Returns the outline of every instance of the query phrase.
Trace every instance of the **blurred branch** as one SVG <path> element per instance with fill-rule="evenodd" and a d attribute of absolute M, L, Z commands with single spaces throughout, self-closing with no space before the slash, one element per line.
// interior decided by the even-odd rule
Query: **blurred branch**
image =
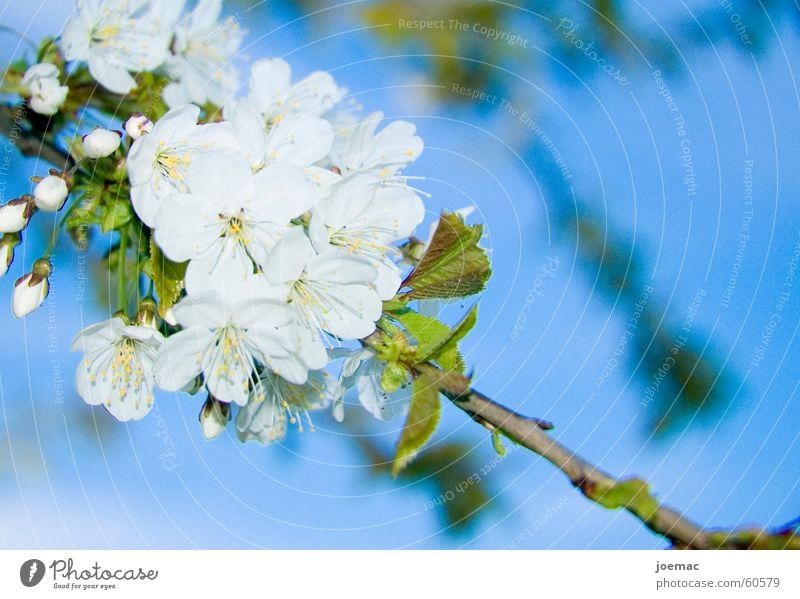
<path fill-rule="evenodd" d="M 653 496 L 647 483 L 639 478 L 618 479 L 596 467 L 553 439 L 546 433 L 541 421 L 520 415 L 471 388 L 468 377 L 452 373 L 446 373 L 429 364 L 417 366 L 418 371 L 436 378 L 440 391 L 462 410 L 491 430 L 498 430 L 514 441 L 544 458 L 563 472 L 578 489 L 590 500 L 609 509 L 623 508 L 639 519 L 653 532 L 671 541 L 674 548 L 702 549 L 800 549 L 800 537 L 795 530 L 786 529 L 773 533 L 760 529 L 745 529 L 729 531 L 705 529 L 675 510 L 662 504 Z"/>
<path fill-rule="evenodd" d="M 62 170 L 66 170 L 72 166 L 73 162 L 69 155 L 47 139 L 46 131 L 40 132 L 32 128 L 28 119 L 32 118 L 27 107 L 23 104 L 12 106 L 0 104 L 0 135 L 7 138 L 23 155 L 40 159 Z"/>

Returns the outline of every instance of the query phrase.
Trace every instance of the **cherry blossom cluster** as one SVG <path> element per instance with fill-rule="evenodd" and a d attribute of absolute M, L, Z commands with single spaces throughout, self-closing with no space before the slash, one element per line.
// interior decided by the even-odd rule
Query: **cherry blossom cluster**
<path fill-rule="evenodd" d="M 413 124 L 399 120 L 384 124 L 380 111 L 359 119 L 341 108 L 346 94 L 329 73 L 319 71 L 298 80 L 285 60 L 267 59 L 254 62 L 244 94 L 239 92 L 238 72 L 230 66 L 244 35 L 235 22 L 221 19 L 221 0 L 202 0 L 187 14 L 181 1 L 78 0 L 76 14 L 66 25 L 57 44 L 70 69 L 83 63 L 98 85 L 118 95 L 136 91 L 139 73 L 157 71 L 169 74 L 163 98 L 169 110 L 155 119 L 136 112 L 122 124 L 123 132 L 97 128 L 84 134 L 78 166 L 112 157 L 123 165 L 130 204 L 143 230 L 168 262 L 186 267 L 177 301 L 164 311 L 152 289 L 136 300 L 137 312 L 132 319 L 125 309 L 79 332 L 72 349 L 85 352 L 76 374 L 77 391 L 88 404 L 104 406 L 118 421 L 139 420 L 152 408 L 156 389 L 208 393 L 199 417 L 205 437 L 216 438 L 235 415 L 238 438 L 266 443 L 284 437 L 289 423 L 310 424 L 309 412 L 333 405 L 334 415 L 341 420 L 343 392 L 355 386 L 365 407 L 379 419 L 392 414 L 391 398 L 381 386 L 382 364 L 360 341 L 374 333 L 385 302 L 396 295 L 403 279 L 400 248 L 424 218 L 424 204 L 402 172 L 424 149 Z M 34 193 L 0 206 L 0 267 L 7 270 L 16 244 L 34 212 L 62 210 L 72 190 L 74 171 L 54 171 L 37 181 Z M 69 99 L 69 85 L 56 65 L 43 62 L 28 68 L 21 83 L 29 108 L 43 115 L 55 115 Z M 51 263 L 46 256 L 15 284 L 13 311 L 20 318 L 40 306 L 47 294 Z M 213 121 L 206 118 L 209 103 L 221 107 Z M 332 361 L 345 357 L 339 376 L 333 375 Z"/>

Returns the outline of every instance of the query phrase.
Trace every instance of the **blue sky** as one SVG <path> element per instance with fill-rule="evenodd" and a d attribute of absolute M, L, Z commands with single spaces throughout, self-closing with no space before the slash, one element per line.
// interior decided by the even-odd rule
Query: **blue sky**
<path fill-rule="evenodd" d="M 562 63 L 530 34 L 538 69 L 513 71 L 500 77 L 510 85 L 505 96 L 530 122 L 485 102 L 439 102 L 426 87 L 449 84 L 420 71 L 419 62 L 383 45 L 345 9 L 331 10 L 323 20 L 289 22 L 298 15 L 276 5 L 242 20 L 251 33 L 241 61 L 272 55 L 286 56 L 299 74 L 329 68 L 361 104 L 416 123 L 427 147 L 412 174 L 423 176 L 430 218 L 443 208 L 477 207 L 473 220 L 485 223 L 495 274 L 481 301 L 479 324 L 465 343 L 466 358 L 476 368 L 476 387 L 519 411 L 555 421 L 555 436 L 611 473 L 648 478 L 663 500 L 710 526 L 779 525 L 800 514 L 797 373 L 800 282 L 786 283 L 798 237 L 798 94 L 792 57 L 800 51 L 797 34 L 785 22 L 767 35 L 769 50 L 756 58 L 733 44 L 690 43 L 682 22 L 693 15 L 683 5 L 651 15 L 638 5 L 632 11 L 633 25 L 667 32 L 682 55 L 683 70 L 665 72 L 664 81 L 686 123 L 681 137 L 652 73 L 661 66 L 637 57 L 621 65 L 631 83 L 622 87 L 587 60 Z M 198 399 L 161 392 L 154 412 L 141 422 L 125 426 L 83 406 L 71 384 L 78 356 L 68 351 L 74 332 L 108 314 L 88 286 L 109 284 L 91 265 L 103 242 L 98 245 L 84 258 L 63 241 L 56 253 L 52 292 L 42 309 L 20 322 L 4 311 L 0 390 L 0 544 L 10 547 L 431 548 L 659 548 L 665 545 L 626 514 L 606 511 L 584 500 L 554 468 L 521 450 L 497 462 L 486 433 L 448 405 L 434 443 L 457 439 L 468 445 L 479 467 L 490 467 L 492 488 L 503 498 L 468 536 L 448 535 L 427 503 L 434 498 L 425 487 L 408 488 L 371 474 L 348 434 L 325 415 L 315 420 L 319 432 L 291 435 L 282 446 L 241 445 L 231 433 L 213 443 L 204 442 L 197 425 Z M 568 167 L 579 206 L 635 246 L 658 314 L 679 327 L 702 292 L 691 332 L 738 376 L 726 410 L 663 441 L 647 438 L 648 408 L 640 406 L 642 387 L 621 364 L 598 389 L 597 382 L 625 331 L 631 310 L 604 294 L 581 266 L 553 216 L 557 205 L 529 140 L 534 128 L 552 140 Z M 69 3 L 37 1 L 3 7 L 2 21 L 34 38 L 57 32 L 69 12 Z M 746 160 L 752 160 L 753 219 L 730 303 L 723 302 L 736 258 L 743 220 Z M 13 281 L 43 250 L 43 235 L 29 234 L 0 290 L 9 300 Z M 4 200 L 29 190 L 26 175 L 43 173 L 46 166 L 17 157 Z M 783 289 L 792 294 L 759 362 L 752 359 Z M 368 432 L 387 443 L 396 438 L 401 422 L 371 425 Z M 540 290 L 518 335 L 511 334 L 534 287 Z M 684 139 L 688 139 L 696 190 L 685 183 Z M 5 34 L 0 40 L 4 61 L 12 55 L 17 42 Z M 525 29 L 531 15 L 511 15 L 509 28 Z M 557 270 L 537 283 L 537 272 L 557 259 Z M 692 9 L 717 7 L 717 2 L 693 2 Z M 459 304 L 446 307 L 449 316 L 462 310 Z"/>

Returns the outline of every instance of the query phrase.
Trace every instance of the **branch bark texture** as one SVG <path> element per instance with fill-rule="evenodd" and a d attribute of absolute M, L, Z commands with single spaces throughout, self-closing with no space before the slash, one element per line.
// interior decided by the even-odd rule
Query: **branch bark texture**
<path fill-rule="evenodd" d="M 549 423 L 521 415 L 472 389 L 468 378 L 460 375 L 442 372 L 434 366 L 426 364 L 417 367 L 420 373 L 424 372 L 436 378 L 440 392 L 451 400 L 453 404 L 492 430 L 498 430 L 517 443 L 545 459 L 561 471 L 588 499 L 608 508 L 621 508 L 627 510 L 653 532 L 669 540 L 675 548 L 698 549 L 800 549 L 800 537 L 792 530 L 771 532 L 758 528 L 729 531 L 704 528 L 676 510 L 657 501 L 646 482 L 637 478 L 619 479 L 598 468 L 557 441 L 548 433 Z"/>

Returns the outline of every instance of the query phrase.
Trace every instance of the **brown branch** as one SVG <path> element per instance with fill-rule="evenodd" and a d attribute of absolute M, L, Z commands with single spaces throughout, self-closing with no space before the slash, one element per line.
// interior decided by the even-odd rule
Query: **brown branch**
<path fill-rule="evenodd" d="M 9 142 L 16 146 L 23 155 L 37 158 L 50 164 L 62 170 L 68 170 L 73 164 L 73 160 L 67 153 L 56 146 L 48 137 L 46 133 L 34 129 L 29 119 L 42 119 L 46 128 L 47 123 L 46 118 L 31 112 L 24 102 L 14 106 L 0 104 L 0 135 L 8 138 Z"/>
<path fill-rule="evenodd" d="M 468 378 L 461 375 L 445 373 L 428 363 L 416 367 L 417 371 L 435 377 L 441 392 L 457 406 L 476 420 L 500 431 L 517 443 L 544 458 L 564 473 L 587 498 L 607 508 L 623 508 L 639 519 L 653 532 L 671 541 L 675 548 L 702 549 L 748 549 L 761 548 L 800 549 L 800 536 L 791 529 L 772 533 L 758 528 L 727 531 L 706 529 L 693 522 L 679 512 L 658 502 L 650 492 L 648 484 L 639 479 L 618 479 L 599 469 L 551 437 L 540 420 L 523 416 L 472 389 Z"/>

